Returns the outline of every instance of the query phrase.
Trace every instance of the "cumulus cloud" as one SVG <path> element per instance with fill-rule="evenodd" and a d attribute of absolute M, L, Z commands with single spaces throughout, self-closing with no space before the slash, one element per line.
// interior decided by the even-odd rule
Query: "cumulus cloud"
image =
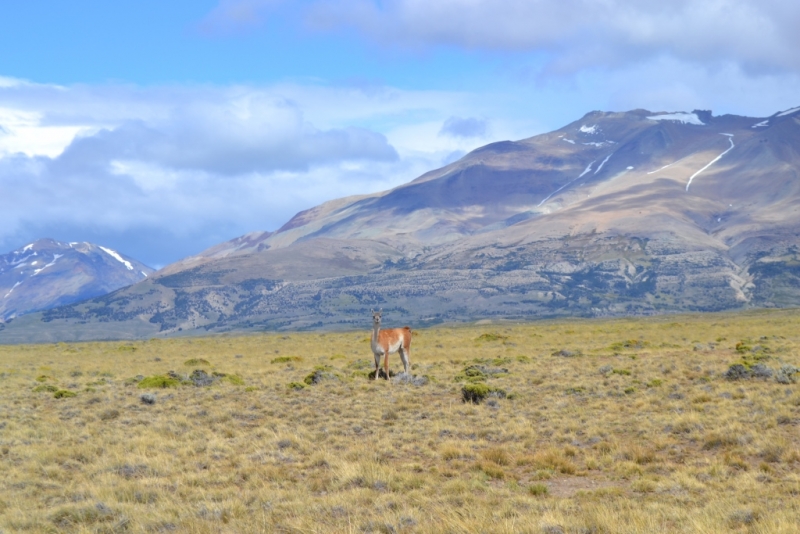
<path fill-rule="evenodd" d="M 422 143 L 417 136 L 397 135 L 392 127 L 410 117 L 428 116 L 431 110 L 445 116 L 471 106 L 463 95 L 387 88 L 363 91 L 349 87 L 280 85 L 266 86 L 186 86 L 141 88 L 115 85 L 66 87 L 23 82 L 0 85 L 0 123 L 6 132 L 0 140 L 0 250 L 9 250 L 44 235 L 67 241 L 96 240 L 154 265 L 161 265 L 230 238 L 258 229 L 276 229 L 299 211 L 336 197 L 386 189 L 407 181 L 440 164 L 443 154 L 466 145 L 454 139 Z M 159 243 L 150 243 L 142 236 L 158 236 Z"/>
<path fill-rule="evenodd" d="M 472 138 L 485 136 L 487 129 L 487 122 L 485 119 L 471 118 L 464 118 L 451 116 L 444 122 L 438 135 L 444 135 L 463 138 Z"/>
<path fill-rule="evenodd" d="M 608 0 L 601 2 L 594 0 L 441 0 L 434 2 L 419 0 L 317 0 L 307 16 L 311 26 L 320 29 L 354 28 L 376 41 L 413 47 L 443 45 L 479 49 L 541 52 L 551 58 L 551 69 L 570 73 L 591 66 L 616 66 L 667 53 L 683 61 L 703 62 L 733 62 L 752 72 L 773 71 L 800 72 L 800 56 L 794 52 L 800 47 L 800 3 L 783 0 L 731 0 L 699 2 L 695 0 Z"/>

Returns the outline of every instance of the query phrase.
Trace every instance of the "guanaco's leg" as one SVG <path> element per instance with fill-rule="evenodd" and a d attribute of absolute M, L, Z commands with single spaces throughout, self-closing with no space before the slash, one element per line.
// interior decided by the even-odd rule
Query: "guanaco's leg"
<path fill-rule="evenodd" d="M 384 361 L 384 368 L 385 372 L 386 380 L 389 380 L 389 354 L 388 350 L 385 354 Z"/>
<path fill-rule="evenodd" d="M 409 350 L 408 348 L 403 349 L 402 345 L 399 351 L 400 357 L 403 364 L 405 373 L 408 374 L 410 369 Z"/>
<path fill-rule="evenodd" d="M 380 353 L 374 353 L 375 365 L 375 380 L 377 380 L 379 375 L 380 363 Z"/>

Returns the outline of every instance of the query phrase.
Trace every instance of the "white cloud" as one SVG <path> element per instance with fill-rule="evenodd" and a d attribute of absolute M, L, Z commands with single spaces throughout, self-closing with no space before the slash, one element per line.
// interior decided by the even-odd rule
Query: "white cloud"
<path fill-rule="evenodd" d="M 553 55 L 552 69 L 573 72 L 591 66 L 616 66 L 667 53 L 681 60 L 699 62 L 730 61 L 755 71 L 772 70 L 800 72 L 800 56 L 794 52 L 800 47 L 800 35 L 796 30 L 800 20 L 800 3 L 784 0 L 712 0 L 699 2 L 694 0 L 537 0 L 406 0 L 317 0 L 308 17 L 312 26 L 321 29 L 354 28 L 378 42 L 414 47 L 444 45 L 474 49 L 538 51 Z"/>
<path fill-rule="evenodd" d="M 458 138 L 476 138 L 485 137 L 487 130 L 487 121 L 484 119 L 479 119 L 470 117 L 464 118 L 452 116 L 447 119 L 443 124 L 438 135 L 445 135 Z"/>
<path fill-rule="evenodd" d="M 105 240 L 109 245 L 137 257 L 137 249 L 148 246 L 130 235 L 169 234 L 175 238 L 195 240 L 194 253 L 223 239 L 259 229 L 276 229 L 297 212 L 335 197 L 381 190 L 404 183 L 440 164 L 446 153 L 471 147 L 452 138 L 427 146 L 401 132 L 421 122 L 434 131 L 446 117 L 470 107 L 471 95 L 377 88 L 366 91 L 355 88 L 289 84 L 269 86 L 181 86 L 145 88 L 113 85 L 64 87 L 18 81 L 0 86 L 0 125 L 6 133 L 0 137 L 0 243 L 14 249 L 16 242 L 49 235 L 81 241 L 104 232 L 116 233 L 135 245 Z M 181 257 L 162 244 L 161 257 L 148 261 L 158 265 Z M 65 229 L 76 233 L 63 237 Z"/>

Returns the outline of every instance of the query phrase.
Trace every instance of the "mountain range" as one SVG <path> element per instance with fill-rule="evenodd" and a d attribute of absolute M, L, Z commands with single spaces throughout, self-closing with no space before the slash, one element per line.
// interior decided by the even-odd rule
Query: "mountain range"
<path fill-rule="evenodd" d="M 386 192 L 332 200 L 298 214 L 275 232 L 254 232 L 172 264 L 142 281 L 112 294 L 18 318 L 0 331 L 0 342 L 170 335 L 198 332 L 365 327 L 371 307 L 383 307 L 386 319 L 394 323 L 420 325 L 491 318 L 518 319 L 565 316 L 604 316 L 800 305 L 800 107 L 766 117 L 714 116 L 710 111 L 674 112 L 592 112 L 556 131 L 517 141 L 504 141 L 483 146 L 455 162 Z"/>
<path fill-rule="evenodd" d="M 145 279 L 155 271 L 145 265 L 112 249 L 84 242 L 61 243 L 52 239 L 40 239 L 0 257 L 0 323 L 6 322 L 24 314 L 68 304 L 102 295 Z"/>

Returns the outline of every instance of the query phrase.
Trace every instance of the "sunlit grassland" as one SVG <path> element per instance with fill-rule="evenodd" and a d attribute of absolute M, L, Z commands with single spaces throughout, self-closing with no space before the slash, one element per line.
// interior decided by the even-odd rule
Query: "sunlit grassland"
<path fill-rule="evenodd" d="M 416 330 L 412 342 L 413 374 L 430 378 L 424 386 L 368 380 L 364 374 L 372 367 L 367 316 L 364 332 L 270 334 L 125 342 L 0 346 L 0 529 L 9 532 L 529 532 L 533 533 L 718 532 L 797 533 L 800 515 L 800 386 L 771 378 L 730 381 L 723 376 L 732 363 L 757 361 L 772 369 L 800 364 L 800 312 L 791 310 L 742 314 L 674 316 L 647 319 L 591 320 L 444 327 Z M 173 372 L 185 377 L 197 368 L 227 375 L 208 387 L 139 388 L 141 378 Z M 490 371 L 485 384 L 505 392 L 508 398 L 490 397 L 479 405 L 461 402 L 466 368 L 474 364 Z M 304 378 L 320 367 L 322 381 L 305 386 Z M 142 394 L 155 394 L 155 404 L 142 403 Z M 392 370 L 401 370 L 399 356 L 391 356 Z M 53 390 L 76 393 L 57 399 Z"/>

